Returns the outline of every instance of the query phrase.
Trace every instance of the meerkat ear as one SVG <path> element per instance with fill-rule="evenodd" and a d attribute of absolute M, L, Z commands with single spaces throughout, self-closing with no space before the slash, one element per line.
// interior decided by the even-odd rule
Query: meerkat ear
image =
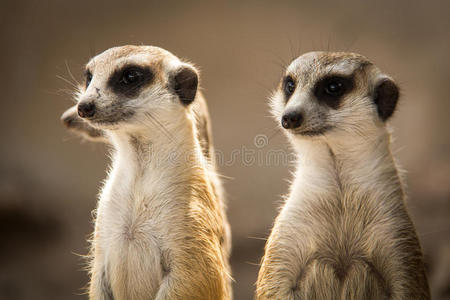
<path fill-rule="evenodd" d="M 180 100 L 184 105 L 188 105 L 194 101 L 196 94 L 198 86 L 198 76 L 196 72 L 192 67 L 188 66 L 184 66 L 174 72 L 170 81 L 173 89 L 178 96 L 179 96 Z"/>
<path fill-rule="evenodd" d="M 381 77 L 378 81 L 375 87 L 374 94 L 374 101 L 377 107 L 378 114 L 380 118 L 384 121 L 388 120 L 394 112 L 398 101 L 399 95 L 399 89 L 393 80 L 387 77 Z"/>

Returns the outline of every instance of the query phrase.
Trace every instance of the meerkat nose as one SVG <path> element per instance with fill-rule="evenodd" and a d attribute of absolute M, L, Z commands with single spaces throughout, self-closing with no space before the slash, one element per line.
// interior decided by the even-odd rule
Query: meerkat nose
<path fill-rule="evenodd" d="M 92 102 L 82 102 L 78 104 L 78 115 L 83 118 L 89 118 L 94 116 L 95 115 L 96 107 L 94 103 Z"/>
<path fill-rule="evenodd" d="M 292 129 L 297 128 L 302 124 L 303 118 L 302 113 L 295 111 L 291 112 L 289 112 L 284 114 L 281 121 L 283 128 L 288 129 Z"/>

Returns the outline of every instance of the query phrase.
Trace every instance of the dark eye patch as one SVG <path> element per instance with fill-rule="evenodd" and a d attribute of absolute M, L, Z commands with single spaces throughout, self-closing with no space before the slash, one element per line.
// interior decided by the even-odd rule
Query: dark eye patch
<path fill-rule="evenodd" d="M 285 97 L 286 102 L 288 101 L 290 97 L 294 92 L 296 88 L 296 84 L 294 79 L 289 75 L 287 75 L 283 80 L 282 86 Z"/>
<path fill-rule="evenodd" d="M 348 77 L 337 75 L 331 75 L 323 78 L 317 82 L 313 89 L 314 94 L 318 101 L 325 104 L 334 109 L 336 109 L 339 107 L 341 100 L 343 96 L 354 88 L 354 80 L 352 76 Z"/>
<path fill-rule="evenodd" d="M 93 76 L 91 72 L 88 70 L 86 70 L 85 73 L 85 88 L 87 88 L 92 80 Z"/>
<path fill-rule="evenodd" d="M 144 67 L 136 65 L 128 65 L 115 71 L 110 77 L 108 81 L 108 85 L 114 93 L 125 96 L 131 98 L 138 96 L 141 90 L 144 86 L 148 85 L 153 81 L 154 75 L 152 71 L 149 67 Z"/>

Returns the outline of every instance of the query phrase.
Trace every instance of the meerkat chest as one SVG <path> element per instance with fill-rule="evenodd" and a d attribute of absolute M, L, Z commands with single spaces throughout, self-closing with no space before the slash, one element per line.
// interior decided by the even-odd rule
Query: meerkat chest
<path fill-rule="evenodd" d="M 325 171 L 317 177 L 312 172 L 306 173 L 297 172 L 299 176 L 295 181 L 288 199 L 280 214 L 279 219 L 282 226 L 298 235 L 298 239 L 304 241 L 305 248 L 310 247 L 312 252 L 336 245 L 345 245 L 347 251 L 351 251 L 368 256 L 366 241 L 370 239 L 371 243 L 379 245 L 383 244 L 390 235 L 374 234 L 381 224 L 393 231 L 393 227 L 386 221 L 393 217 L 387 208 L 380 206 L 380 200 L 384 197 L 382 184 L 377 190 L 369 185 L 357 184 L 342 181 L 334 173 Z"/>
<path fill-rule="evenodd" d="M 165 202 L 154 182 L 136 178 L 129 180 L 121 176 L 113 176 L 106 184 L 100 199 L 98 210 L 97 228 L 99 228 L 99 239 L 97 243 L 104 253 L 105 263 L 109 270 L 111 278 L 125 278 L 128 282 L 118 280 L 117 284 L 112 283 L 113 291 L 115 285 L 122 285 L 128 289 L 145 289 L 145 294 L 150 295 L 156 293 L 167 270 L 162 249 L 166 243 L 164 239 L 167 235 L 166 228 L 160 224 L 167 224 L 166 215 L 162 203 Z M 130 282 L 133 277 L 135 281 Z M 141 275 L 136 278 L 136 274 Z"/>

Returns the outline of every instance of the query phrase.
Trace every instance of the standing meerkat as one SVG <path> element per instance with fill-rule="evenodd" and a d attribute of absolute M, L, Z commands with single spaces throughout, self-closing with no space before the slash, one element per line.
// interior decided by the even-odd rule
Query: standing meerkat
<path fill-rule="evenodd" d="M 386 127 L 386 122 L 394 112 L 399 95 L 397 86 L 392 79 L 361 55 L 350 53 L 311 52 L 299 57 L 288 66 L 284 77 L 271 99 L 272 113 L 281 124 L 298 155 L 297 169 L 287 199 L 277 218 L 267 243 L 257 283 L 256 299 L 430 299 L 422 252 L 415 229 L 407 212 L 401 177 L 390 149 L 390 134 Z"/>
<path fill-rule="evenodd" d="M 63 121 L 71 128 L 96 140 L 102 141 L 105 137 L 113 145 L 112 166 L 98 202 L 91 253 L 92 259 L 90 267 L 91 275 L 89 290 L 90 299 L 157 299 L 231 299 L 230 271 L 228 261 L 230 249 L 229 226 L 226 219 L 220 183 L 215 172 L 215 164 L 207 159 L 213 149 L 210 142 L 208 115 L 206 105 L 198 88 L 198 75 L 196 69 L 161 48 L 145 46 L 125 46 L 112 48 L 93 58 L 86 66 L 86 87 L 77 95 L 79 120 L 70 108 L 63 116 Z"/>

